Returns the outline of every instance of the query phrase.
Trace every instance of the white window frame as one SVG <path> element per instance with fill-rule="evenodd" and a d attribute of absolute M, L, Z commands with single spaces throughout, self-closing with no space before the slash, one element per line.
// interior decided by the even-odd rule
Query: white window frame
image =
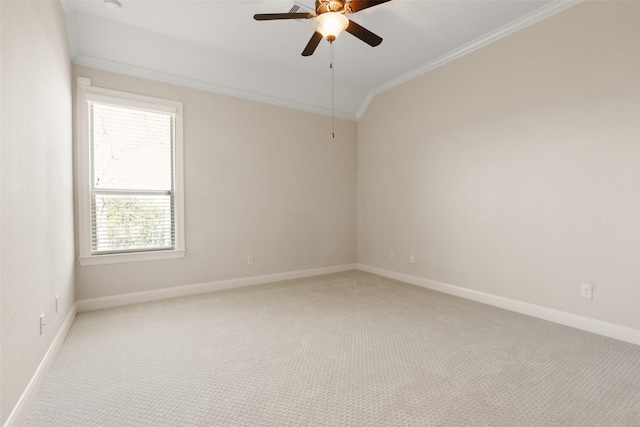
<path fill-rule="evenodd" d="M 186 252 L 185 245 L 184 213 L 183 122 L 183 102 L 162 99 L 92 86 L 90 78 L 78 77 L 77 82 L 76 104 L 77 124 L 76 163 L 79 243 L 79 261 L 82 266 L 183 258 Z M 90 179 L 91 167 L 90 128 L 88 107 L 90 101 L 114 101 L 120 105 L 127 105 L 175 113 L 175 139 L 174 143 L 175 183 L 174 205 L 175 209 L 175 248 L 168 250 L 143 251 L 107 254 L 91 254 L 91 186 Z"/>

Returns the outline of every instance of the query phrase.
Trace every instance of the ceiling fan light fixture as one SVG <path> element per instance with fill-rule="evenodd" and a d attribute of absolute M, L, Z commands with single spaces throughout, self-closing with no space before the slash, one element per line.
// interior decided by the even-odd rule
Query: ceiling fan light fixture
<path fill-rule="evenodd" d="M 313 22 L 313 25 L 316 31 L 329 41 L 332 42 L 338 37 L 340 33 L 346 29 L 349 24 L 349 20 L 342 13 L 332 12 L 327 12 L 316 17 Z"/>

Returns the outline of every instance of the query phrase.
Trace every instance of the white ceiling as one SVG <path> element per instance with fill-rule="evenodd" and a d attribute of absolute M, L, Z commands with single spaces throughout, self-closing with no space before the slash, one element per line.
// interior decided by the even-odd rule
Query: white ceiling
<path fill-rule="evenodd" d="M 111 12 L 105 8 L 102 0 L 62 0 L 67 22 L 72 61 L 77 64 L 325 114 L 331 114 L 331 79 L 329 44 L 324 40 L 311 58 L 300 54 L 314 31 L 311 20 L 255 21 L 252 16 L 257 13 L 289 12 L 295 1 L 267 0 L 119 0 L 122 5 L 121 11 Z M 346 32 L 334 43 L 335 107 L 336 116 L 354 119 L 360 117 L 376 94 L 576 3 L 565 0 L 394 0 L 348 16 L 354 21 L 385 39 L 380 46 L 372 48 Z M 314 0 L 295 0 L 296 4 L 314 10 Z"/>

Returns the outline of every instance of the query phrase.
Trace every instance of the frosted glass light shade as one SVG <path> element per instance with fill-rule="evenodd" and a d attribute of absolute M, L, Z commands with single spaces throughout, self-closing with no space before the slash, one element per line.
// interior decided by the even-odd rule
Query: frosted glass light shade
<path fill-rule="evenodd" d="M 349 21 L 342 13 L 328 12 L 320 15 L 314 19 L 313 24 L 316 31 L 322 34 L 323 37 L 330 41 L 335 40 L 341 32 L 347 28 Z"/>

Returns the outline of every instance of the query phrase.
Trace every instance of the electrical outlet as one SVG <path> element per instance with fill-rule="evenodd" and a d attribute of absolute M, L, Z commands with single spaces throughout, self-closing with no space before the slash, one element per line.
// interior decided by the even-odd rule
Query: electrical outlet
<path fill-rule="evenodd" d="M 581 284 L 580 287 L 580 294 L 582 297 L 592 299 L 593 297 L 593 288 L 591 284 Z"/>
<path fill-rule="evenodd" d="M 45 314 L 42 314 L 40 317 L 40 335 L 44 334 L 43 333 L 43 328 L 46 324 L 44 320 Z"/>
<path fill-rule="evenodd" d="M 254 263 L 254 257 L 252 256 L 248 256 L 247 259 L 247 264 L 249 265 L 253 265 Z"/>
<path fill-rule="evenodd" d="M 415 263 L 415 257 L 414 255 L 410 255 L 409 258 L 409 262 L 411 263 Z"/>
<path fill-rule="evenodd" d="M 388 254 L 388 259 L 390 260 L 394 260 L 394 258 L 395 256 L 393 251 L 390 251 Z"/>

